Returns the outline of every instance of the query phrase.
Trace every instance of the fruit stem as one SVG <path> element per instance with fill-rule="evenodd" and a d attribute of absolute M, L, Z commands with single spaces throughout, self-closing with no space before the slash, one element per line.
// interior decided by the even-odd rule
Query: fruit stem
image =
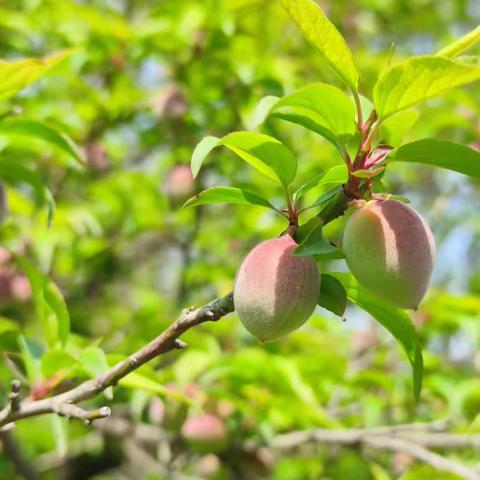
<path fill-rule="evenodd" d="M 347 208 L 348 204 L 351 199 L 347 196 L 342 185 L 338 190 L 337 194 L 333 198 L 320 212 L 318 216 L 323 226 L 331 221 L 342 215 Z"/>
<path fill-rule="evenodd" d="M 285 189 L 285 190 L 289 220 L 290 224 L 293 224 L 298 226 L 298 214 L 292 200 L 290 193 L 288 189 Z"/>
<path fill-rule="evenodd" d="M 354 176 L 351 176 L 346 184 L 342 185 L 338 190 L 336 194 L 328 204 L 317 215 L 322 224 L 325 225 L 330 222 L 343 215 L 352 201 L 361 199 L 364 197 L 366 190 L 366 185 L 361 185 L 361 179 Z"/>

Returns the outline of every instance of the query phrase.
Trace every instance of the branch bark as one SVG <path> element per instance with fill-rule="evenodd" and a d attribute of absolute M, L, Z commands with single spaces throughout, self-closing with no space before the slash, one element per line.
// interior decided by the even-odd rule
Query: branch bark
<path fill-rule="evenodd" d="M 430 450 L 426 447 L 446 448 L 444 449 L 467 447 L 480 448 L 480 434 L 471 435 L 467 434 L 433 433 L 427 424 L 404 425 L 379 427 L 365 429 L 353 429 L 339 430 L 317 429 L 306 431 L 291 432 L 276 437 L 273 442 L 273 446 L 280 449 L 291 449 L 309 443 L 326 443 L 346 445 L 362 444 L 380 450 L 385 450 L 408 453 L 413 457 L 438 469 L 448 471 L 459 475 L 467 480 L 480 480 L 480 473 L 470 468 Z"/>
<path fill-rule="evenodd" d="M 111 386 L 115 386 L 119 380 L 156 357 L 172 350 L 184 348 L 186 344 L 178 338 L 192 327 L 208 321 L 215 321 L 234 311 L 233 294 L 231 293 L 223 297 L 219 298 L 200 308 L 185 310 L 177 320 L 162 333 L 148 344 L 103 374 L 92 380 L 88 380 L 68 391 L 48 398 L 34 401 L 27 400 L 19 401 L 17 396 L 11 397 L 9 404 L 0 412 L 0 428 L 21 419 L 51 413 L 70 418 L 78 419 L 87 424 L 98 418 L 104 418 L 110 416 L 110 409 L 106 407 L 91 411 L 86 410 L 78 406 L 78 403 L 95 397 Z M 14 388 L 18 391 L 16 382 Z"/>

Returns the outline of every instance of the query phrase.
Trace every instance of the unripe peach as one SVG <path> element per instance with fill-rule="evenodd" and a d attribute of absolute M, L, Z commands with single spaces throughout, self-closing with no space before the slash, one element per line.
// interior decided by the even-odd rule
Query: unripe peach
<path fill-rule="evenodd" d="M 164 191 L 172 200 L 179 201 L 183 201 L 192 194 L 194 187 L 194 180 L 189 166 L 185 165 L 177 165 L 167 172 L 164 182 Z"/>
<path fill-rule="evenodd" d="M 376 295 L 401 308 L 416 309 L 426 293 L 434 265 L 435 253 L 434 239 L 429 227 L 415 210 L 401 202 L 394 200 L 370 201 L 365 207 L 355 212 L 348 221 L 344 231 L 343 248 L 348 266 L 359 283 Z"/>
<path fill-rule="evenodd" d="M 208 453 L 200 458 L 197 463 L 196 467 L 202 479 L 205 478 L 205 479 L 210 478 L 215 478 L 219 472 L 221 468 L 221 462 L 218 456 L 213 453 Z"/>
<path fill-rule="evenodd" d="M 106 151 L 102 144 L 98 141 L 93 140 L 88 142 L 85 148 L 87 163 L 88 167 L 92 170 L 96 172 L 104 172 L 110 169 L 111 163 Z"/>
<path fill-rule="evenodd" d="M 170 86 L 165 89 L 155 96 L 152 102 L 152 107 L 154 114 L 158 117 L 164 117 L 168 119 L 178 119 L 184 116 L 188 111 L 189 106 L 187 98 L 179 88 L 175 86 Z"/>
<path fill-rule="evenodd" d="M 312 314 L 318 301 L 320 282 L 319 272 L 315 261 L 312 257 L 294 256 L 293 253 L 297 246 L 296 242 L 288 234 L 278 238 L 267 240 L 259 244 L 247 255 L 239 269 L 236 277 L 234 289 L 234 299 L 236 312 L 246 329 L 262 341 L 275 340 L 300 327 Z"/>

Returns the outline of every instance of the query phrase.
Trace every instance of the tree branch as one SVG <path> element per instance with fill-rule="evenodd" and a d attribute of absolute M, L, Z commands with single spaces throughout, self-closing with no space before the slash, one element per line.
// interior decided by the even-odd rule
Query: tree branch
<path fill-rule="evenodd" d="M 459 475 L 468 480 L 480 480 L 480 473 L 428 449 L 427 447 L 446 448 L 474 447 L 480 448 L 480 434 L 471 435 L 467 434 L 437 433 L 432 432 L 429 424 L 402 425 L 369 428 L 363 429 L 351 429 L 339 430 L 317 429 L 306 431 L 291 432 L 286 434 L 280 435 L 274 439 L 273 446 L 280 449 L 289 449 L 310 443 L 327 443 L 347 445 L 364 444 L 376 449 L 408 453 L 413 457 L 438 469 L 448 471 Z"/>
<path fill-rule="evenodd" d="M 474 470 L 429 450 L 415 442 L 402 438 L 396 438 L 381 436 L 373 436 L 365 438 L 365 443 L 374 448 L 399 452 L 404 452 L 421 461 L 428 464 L 437 469 L 447 471 L 459 475 L 467 480 L 480 480 L 480 474 Z"/>
<path fill-rule="evenodd" d="M 178 338 L 192 327 L 208 321 L 215 321 L 234 311 L 233 294 L 231 293 L 223 297 L 219 298 L 200 308 L 196 309 L 191 308 L 184 311 L 178 319 L 162 333 L 148 344 L 95 379 L 86 381 L 69 391 L 44 399 L 33 401 L 28 400 L 20 401 L 18 395 L 20 385 L 15 380 L 15 388 L 12 383 L 12 392 L 9 404 L 0 413 L 0 427 L 4 426 L 21 419 L 51 413 L 70 418 L 78 419 L 87 424 L 98 418 L 104 418 L 110 416 L 110 410 L 107 406 L 91 412 L 80 407 L 76 403 L 95 397 L 111 386 L 115 386 L 122 378 L 156 357 L 172 350 L 184 348 L 186 344 Z"/>

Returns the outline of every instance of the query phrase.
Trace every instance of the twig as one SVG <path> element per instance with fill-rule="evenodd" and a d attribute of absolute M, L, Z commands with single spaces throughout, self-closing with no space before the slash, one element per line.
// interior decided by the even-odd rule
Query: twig
<path fill-rule="evenodd" d="M 316 429 L 309 431 L 290 432 L 276 437 L 273 442 L 273 446 L 280 449 L 290 449 L 309 443 L 327 443 L 348 445 L 357 444 L 363 444 L 374 448 L 407 453 L 421 461 L 429 464 L 435 468 L 445 470 L 459 475 L 468 480 L 480 480 L 480 474 L 465 466 L 427 449 L 427 447 L 448 448 L 471 447 L 480 448 L 480 434 L 473 435 L 465 434 L 439 433 L 432 433 L 432 426 L 434 431 L 441 429 L 442 424 L 436 424 L 416 424 L 379 427 L 364 429 L 331 430 L 323 429 Z"/>
<path fill-rule="evenodd" d="M 19 401 L 16 395 L 12 402 L 13 390 L 10 398 L 10 402 L 0 413 L 0 427 L 8 425 L 21 419 L 51 413 L 70 418 L 78 419 L 87 424 L 98 418 L 104 418 L 110 416 L 110 409 L 105 407 L 92 411 L 88 411 L 78 406 L 77 403 L 95 397 L 111 386 L 115 386 L 122 378 L 156 357 L 172 350 L 184 348 L 186 344 L 178 339 L 184 332 L 197 325 L 209 321 L 216 321 L 234 310 L 233 294 L 231 293 L 224 297 L 219 298 L 198 309 L 186 309 L 176 321 L 161 334 L 148 344 L 95 379 L 86 381 L 69 391 L 44 399 L 33 401 L 29 400 Z"/>
<path fill-rule="evenodd" d="M 21 384 L 19 380 L 13 380 L 11 384 L 11 393 L 9 394 L 10 410 L 13 412 L 18 410 L 19 409 L 21 400 L 20 393 Z"/>
<path fill-rule="evenodd" d="M 402 438 L 393 438 L 382 436 L 373 436 L 365 438 L 365 443 L 375 448 L 400 452 L 405 452 L 439 470 L 444 470 L 459 475 L 467 480 L 480 480 L 480 474 L 469 468 L 429 450 L 415 442 Z"/>
<path fill-rule="evenodd" d="M 403 424 L 368 428 L 336 430 L 322 429 L 314 429 L 307 431 L 297 431 L 284 434 L 277 436 L 274 441 L 274 446 L 278 448 L 287 449 L 295 447 L 310 442 L 317 442 L 347 444 L 353 444 L 363 441 L 366 437 L 383 436 L 407 438 L 423 446 L 445 448 L 470 447 L 480 448 L 480 434 L 465 434 L 443 433 L 447 426 L 445 420 L 431 423 L 423 423 Z"/>

